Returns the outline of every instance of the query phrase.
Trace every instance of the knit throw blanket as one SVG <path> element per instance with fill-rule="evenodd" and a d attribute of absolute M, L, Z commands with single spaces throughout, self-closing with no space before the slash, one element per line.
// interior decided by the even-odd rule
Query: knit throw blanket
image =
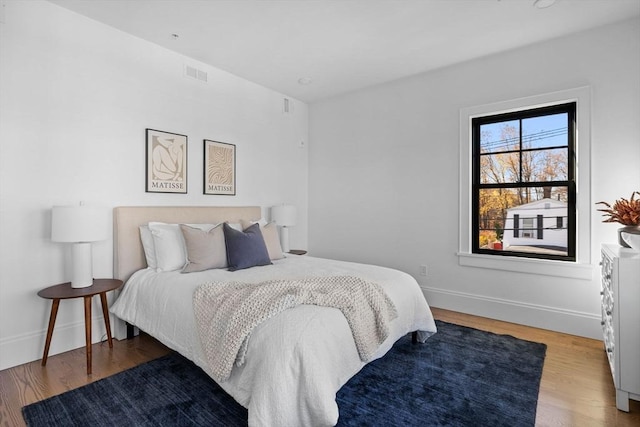
<path fill-rule="evenodd" d="M 303 304 L 337 308 L 342 311 L 350 327 L 361 360 L 367 363 L 388 335 L 388 323 L 397 317 L 396 307 L 379 285 L 353 276 L 333 276 L 329 277 L 316 277 L 293 280 L 272 280 L 255 284 L 238 282 L 209 283 L 199 286 L 192 297 L 197 328 L 212 376 L 218 382 L 227 381 L 235 362 L 239 367 L 243 364 L 249 338 L 254 327 L 284 310 Z"/>

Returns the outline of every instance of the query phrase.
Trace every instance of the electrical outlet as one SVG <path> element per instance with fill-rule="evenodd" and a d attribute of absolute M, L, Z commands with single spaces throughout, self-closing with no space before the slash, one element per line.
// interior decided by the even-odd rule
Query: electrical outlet
<path fill-rule="evenodd" d="M 423 276 L 427 276 L 428 270 L 428 269 L 427 265 L 420 265 L 420 275 Z"/>

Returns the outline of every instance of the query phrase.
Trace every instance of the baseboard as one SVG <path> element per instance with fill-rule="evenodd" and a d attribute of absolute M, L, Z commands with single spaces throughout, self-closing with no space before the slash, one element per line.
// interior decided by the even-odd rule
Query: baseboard
<path fill-rule="evenodd" d="M 497 298 L 423 286 L 421 287 L 426 296 L 430 306 L 529 326 L 595 339 L 602 340 L 602 330 L 600 324 L 600 316 L 596 314 L 573 311 Z"/>
<path fill-rule="evenodd" d="M 42 359 L 46 337 L 46 329 L 40 331 L 7 337 L 0 340 L 0 370 L 2 370 L 26 363 Z M 75 349 L 85 347 L 85 325 L 83 321 L 64 324 L 56 323 L 50 346 L 49 356 Z M 96 343 L 106 339 L 106 331 L 101 313 L 92 319 L 92 342 Z M 110 320 L 113 321 L 113 315 Z"/>

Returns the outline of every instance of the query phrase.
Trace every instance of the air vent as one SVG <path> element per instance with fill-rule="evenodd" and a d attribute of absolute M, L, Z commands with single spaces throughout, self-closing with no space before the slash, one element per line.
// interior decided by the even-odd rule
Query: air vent
<path fill-rule="evenodd" d="M 188 77 L 199 80 L 203 82 L 207 82 L 208 80 L 208 76 L 206 72 L 198 69 L 197 68 L 186 65 L 185 68 L 185 75 Z"/>
<path fill-rule="evenodd" d="M 289 114 L 293 113 L 294 108 L 294 104 L 293 103 L 290 99 L 286 98 L 283 98 L 282 110 L 284 114 Z"/>

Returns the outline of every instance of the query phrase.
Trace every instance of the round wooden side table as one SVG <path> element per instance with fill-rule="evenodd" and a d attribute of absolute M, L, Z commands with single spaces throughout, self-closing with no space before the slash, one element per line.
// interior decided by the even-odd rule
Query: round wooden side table
<path fill-rule="evenodd" d="M 123 285 L 122 280 L 110 279 L 94 279 L 92 286 L 81 288 L 72 288 L 70 282 L 60 284 L 48 287 L 38 292 L 38 296 L 47 299 L 51 299 L 52 303 L 50 316 L 42 362 L 42 366 L 46 366 L 52 336 L 59 306 L 60 300 L 63 299 L 84 298 L 85 329 L 87 368 L 87 374 L 90 375 L 92 370 L 91 335 L 91 301 L 93 296 L 98 295 L 100 296 L 104 320 L 108 339 L 109 347 L 113 348 L 109 316 L 108 311 L 106 293 L 113 290 L 117 289 Z"/>

